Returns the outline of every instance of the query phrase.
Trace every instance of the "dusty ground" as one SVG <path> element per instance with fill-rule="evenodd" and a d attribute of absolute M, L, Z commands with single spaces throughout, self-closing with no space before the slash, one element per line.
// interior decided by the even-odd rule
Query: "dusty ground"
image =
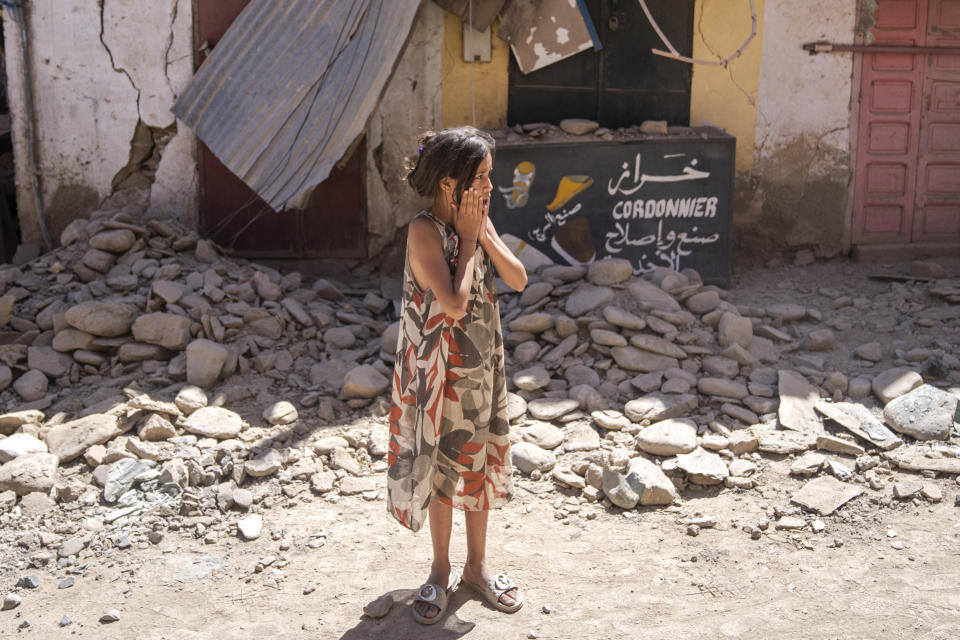
<path fill-rule="evenodd" d="M 186 532 L 168 531 L 161 544 L 80 559 L 87 566 L 70 589 L 57 589 L 67 570 L 18 570 L 0 574 L 0 595 L 11 591 L 18 578 L 29 573 L 40 576 L 40 588 L 25 594 L 19 608 L 0 613 L 0 635 L 17 638 L 19 624 L 30 621 L 22 636 L 161 639 L 319 638 L 323 639 L 492 638 L 731 638 L 954 639 L 960 635 L 960 508 L 954 506 L 960 487 L 952 476 L 935 479 L 945 498 L 938 503 L 895 501 L 889 491 L 870 490 L 824 521 L 823 533 L 775 531 L 772 524 L 757 541 L 740 528 L 773 519 L 775 508 L 790 508 L 789 497 L 803 482 L 788 475 L 790 460 L 767 457 L 760 490 L 684 493 L 682 506 L 626 513 L 587 503 L 565 521 L 555 519 L 555 505 L 566 499 L 549 480 L 518 479 L 517 500 L 492 516 L 488 555 L 495 569 L 507 572 L 524 588 L 528 604 L 513 616 L 494 611 L 463 587 L 453 596 L 446 617 L 435 627 L 422 627 L 411 619 L 407 604 L 429 567 L 429 533 L 411 534 L 386 517 L 383 499 L 327 498 L 302 494 L 264 509 L 264 536 L 248 544 L 232 538 L 208 545 Z M 834 287 L 870 298 L 898 291 L 890 284 L 864 278 L 880 267 L 832 262 L 804 267 L 748 268 L 737 273 L 731 294 L 737 304 L 803 303 L 821 287 Z M 853 347 L 870 340 L 901 341 L 903 347 L 931 346 L 939 336 L 920 328 L 878 336 L 865 326 L 837 332 L 839 345 L 827 359 L 830 367 L 856 374 L 847 360 Z M 375 620 L 362 616 L 362 605 L 388 592 L 396 601 L 386 619 Z M 686 535 L 686 518 L 711 515 L 718 523 L 695 537 Z M 462 517 L 454 524 L 454 565 L 465 558 Z M 119 611 L 120 621 L 102 625 L 97 619 L 109 608 Z M 960 273 L 960 261 L 942 261 L 954 273 Z M 920 475 L 895 472 L 885 478 L 891 480 Z M 73 623 L 57 627 L 65 614 Z"/>

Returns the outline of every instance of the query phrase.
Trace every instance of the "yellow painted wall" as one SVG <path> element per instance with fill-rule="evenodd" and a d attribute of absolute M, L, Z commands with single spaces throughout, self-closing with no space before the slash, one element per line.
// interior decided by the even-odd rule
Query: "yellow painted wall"
<path fill-rule="evenodd" d="M 736 169 L 738 174 L 749 174 L 753 168 L 756 131 L 763 26 L 764 0 L 754 0 L 758 16 L 757 36 L 740 57 L 731 62 L 727 68 L 716 66 L 694 65 L 691 92 L 691 125 L 711 125 L 723 128 L 737 138 Z M 751 21 L 748 0 L 697 0 L 695 5 L 693 57 L 700 59 L 715 60 L 731 55 L 750 34 Z"/>
<path fill-rule="evenodd" d="M 463 31 L 461 19 L 450 12 L 445 12 L 444 34 L 442 64 L 442 106 L 441 114 L 443 126 L 448 127 L 473 124 L 471 101 L 471 64 L 463 61 Z M 476 127 L 502 127 L 506 125 L 508 88 L 508 65 L 510 52 L 509 44 L 492 34 L 491 62 L 473 62 L 473 82 L 476 107 Z M 495 34 L 498 23 L 496 21 L 490 31 Z"/>

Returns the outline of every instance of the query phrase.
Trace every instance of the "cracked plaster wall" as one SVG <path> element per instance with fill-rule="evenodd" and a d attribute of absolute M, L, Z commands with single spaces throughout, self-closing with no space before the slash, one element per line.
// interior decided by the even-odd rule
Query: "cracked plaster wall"
<path fill-rule="evenodd" d="M 413 216 L 428 203 L 415 194 L 406 182 L 406 163 L 409 156 L 416 153 L 416 141 L 425 131 L 441 128 L 441 47 L 444 31 L 444 11 L 432 2 L 426 2 L 421 5 L 406 47 L 384 91 L 381 101 L 372 115 L 366 130 L 366 179 L 368 255 L 377 256 L 387 246 L 392 244 L 399 229 L 404 228 Z M 401 250 L 405 243 L 393 243 Z"/>
<path fill-rule="evenodd" d="M 785 0 L 767 0 L 764 21 L 764 50 L 761 64 L 752 199 L 747 216 L 754 238 L 792 247 L 812 247 L 819 256 L 834 256 L 845 249 L 849 187 L 851 178 L 850 121 L 853 66 L 852 54 L 831 54 L 811 56 L 801 48 L 803 43 L 820 40 L 851 43 L 858 20 L 857 0 L 811 0 L 801 3 Z"/>
<path fill-rule="evenodd" d="M 193 73 L 191 0 L 33 0 L 26 5 L 30 70 L 34 102 L 34 128 L 41 192 L 46 222 L 55 242 L 68 222 L 103 206 L 110 206 L 114 177 L 127 165 L 138 121 L 161 130 L 175 123 L 170 107 Z M 165 149 L 148 194 L 137 202 L 156 214 L 173 215 L 191 224 L 196 215 L 197 178 L 193 134 L 185 127 L 181 127 Z M 4 25 L 17 177 L 18 204 L 24 243 L 41 243 L 25 159 L 24 104 L 18 29 L 5 11 Z"/>

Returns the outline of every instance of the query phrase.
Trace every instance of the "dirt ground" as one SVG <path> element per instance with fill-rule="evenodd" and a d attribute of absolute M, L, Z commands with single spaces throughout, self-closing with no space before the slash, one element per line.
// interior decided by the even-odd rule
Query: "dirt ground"
<path fill-rule="evenodd" d="M 381 476 L 377 498 L 312 496 L 308 491 L 263 509 L 264 534 L 252 543 L 224 537 L 209 545 L 191 532 L 167 531 L 163 542 L 79 559 L 74 587 L 57 589 L 67 569 L 20 569 L 0 573 L 0 595 L 8 593 L 22 575 L 38 575 L 41 587 L 24 593 L 20 607 L 0 613 L 1 637 L 63 637 L 153 640 L 308 638 L 329 639 L 583 639 L 734 638 L 951 640 L 960 636 L 960 507 L 955 506 L 960 486 L 952 475 L 932 480 L 943 492 L 942 502 L 894 500 L 889 485 L 896 480 L 921 476 L 894 471 L 881 491 L 870 490 L 823 520 L 824 531 L 777 531 L 772 523 L 756 541 L 742 527 L 774 520 L 775 509 L 790 509 L 790 495 L 804 482 L 789 475 L 790 458 L 763 457 L 760 489 L 686 491 L 679 506 L 626 512 L 589 503 L 562 521 L 554 510 L 568 498 L 548 480 L 517 479 L 517 499 L 491 516 L 487 557 L 495 570 L 509 573 L 525 591 L 526 605 L 514 615 L 498 613 L 461 586 L 440 623 L 427 628 L 412 621 L 408 604 L 430 567 L 429 531 L 411 534 L 386 516 Z M 738 271 L 731 292 L 736 304 L 804 303 L 823 286 L 870 298 L 898 291 L 894 285 L 865 278 L 881 266 L 836 261 L 808 266 L 751 267 Z M 930 348 L 938 338 L 934 330 L 919 329 L 878 336 L 865 326 L 838 331 L 838 346 L 828 357 L 828 369 L 844 370 L 853 348 L 872 339 Z M 385 619 L 363 617 L 362 605 L 386 593 L 396 601 Z M 465 556 L 462 516 L 454 520 L 453 563 L 460 566 Z M 700 516 L 714 517 L 717 526 L 687 536 L 687 520 Z M 104 624 L 97 620 L 108 609 L 117 609 L 120 621 Z M 939 261 L 960 275 L 960 260 Z M 65 615 L 73 621 L 66 627 L 57 626 Z"/>

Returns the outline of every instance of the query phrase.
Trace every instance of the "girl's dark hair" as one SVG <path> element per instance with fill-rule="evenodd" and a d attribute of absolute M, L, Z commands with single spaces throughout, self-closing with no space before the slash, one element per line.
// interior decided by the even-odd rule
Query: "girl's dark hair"
<path fill-rule="evenodd" d="M 411 168 L 406 179 L 417 194 L 426 197 L 434 197 L 440 192 L 440 181 L 449 176 L 455 180 L 454 202 L 458 207 L 463 191 L 469 187 L 481 163 L 488 153 L 493 156 L 495 145 L 494 139 L 487 133 L 470 126 L 456 127 L 436 132 L 428 132 L 420 138 L 418 156 L 409 163 Z"/>

